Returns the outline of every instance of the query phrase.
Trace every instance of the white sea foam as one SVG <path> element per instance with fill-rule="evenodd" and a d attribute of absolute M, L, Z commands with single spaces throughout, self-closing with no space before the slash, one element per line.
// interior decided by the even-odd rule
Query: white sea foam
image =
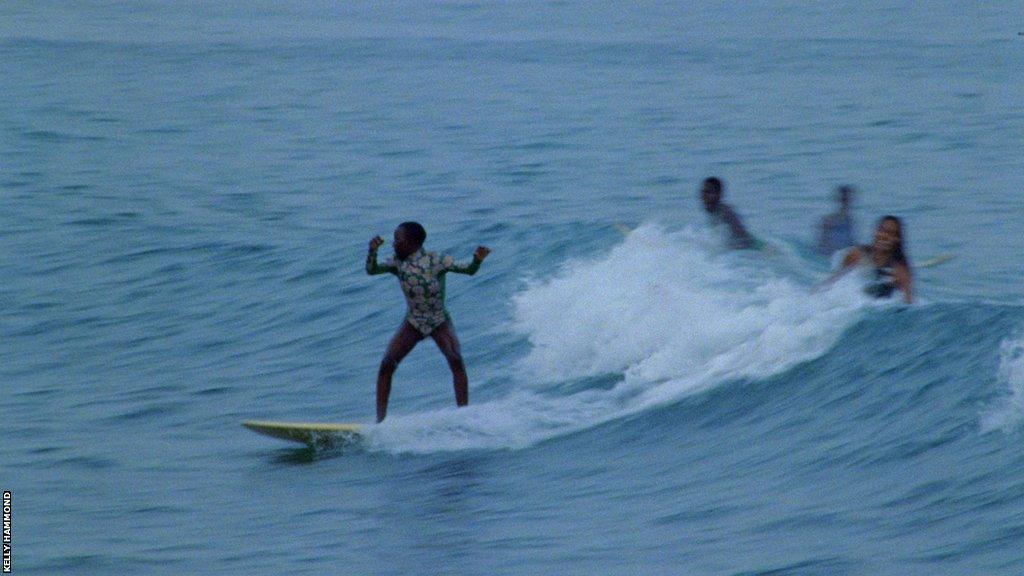
<path fill-rule="evenodd" d="M 982 417 L 981 425 L 983 433 L 998 430 L 1009 432 L 1016 428 L 1024 418 L 1024 336 L 1004 340 L 1000 347 L 1000 365 L 998 371 L 998 380 L 1000 384 L 1006 387 L 1006 395 L 995 408 Z"/>
<path fill-rule="evenodd" d="M 456 411 L 452 409 L 394 418 L 371 434 L 371 445 L 387 450 L 422 451 L 473 448 L 517 448 L 672 402 L 737 379 L 763 379 L 826 353 L 867 303 L 852 280 L 839 283 L 834 289 L 813 293 L 807 283 L 777 273 L 788 266 L 772 260 L 790 257 L 785 254 L 723 252 L 707 234 L 691 230 L 669 232 L 659 226 L 645 225 L 630 233 L 622 242 L 601 258 L 568 263 L 556 276 L 532 282 L 514 298 L 514 328 L 528 338 L 533 349 L 515 368 L 521 387 L 505 398 Z M 588 388 L 575 392 L 561 391 L 565 383 L 592 377 L 609 377 L 619 382 L 612 388 Z"/>

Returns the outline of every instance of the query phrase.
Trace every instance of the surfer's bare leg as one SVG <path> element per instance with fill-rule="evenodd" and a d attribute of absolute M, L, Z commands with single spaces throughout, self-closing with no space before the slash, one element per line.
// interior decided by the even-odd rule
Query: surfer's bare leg
<path fill-rule="evenodd" d="M 447 360 L 452 372 L 457 406 L 468 406 L 468 378 L 462 356 L 460 343 L 450 321 L 436 328 L 431 334 L 431 336 Z"/>
<path fill-rule="evenodd" d="M 416 345 L 424 337 L 406 320 L 394 335 L 381 362 L 378 374 L 376 393 L 376 403 L 377 423 L 383 421 L 386 415 L 393 374 L 402 360 Z"/>

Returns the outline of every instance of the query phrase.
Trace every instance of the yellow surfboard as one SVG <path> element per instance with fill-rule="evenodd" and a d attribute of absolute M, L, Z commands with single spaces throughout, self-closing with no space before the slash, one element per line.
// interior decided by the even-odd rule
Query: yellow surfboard
<path fill-rule="evenodd" d="M 243 426 L 260 434 L 284 440 L 300 443 L 312 447 L 331 447 L 355 443 L 362 437 L 363 425 L 350 423 L 311 423 L 260 421 L 244 421 Z"/>

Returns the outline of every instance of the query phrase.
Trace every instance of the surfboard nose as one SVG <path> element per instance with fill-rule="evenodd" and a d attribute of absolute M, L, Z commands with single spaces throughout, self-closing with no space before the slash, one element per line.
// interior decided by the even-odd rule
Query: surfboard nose
<path fill-rule="evenodd" d="M 358 442 L 362 437 L 363 425 L 352 423 L 310 423 L 263 421 L 243 421 L 243 426 L 257 433 L 279 439 L 304 444 L 311 447 L 320 448 L 328 448 Z"/>

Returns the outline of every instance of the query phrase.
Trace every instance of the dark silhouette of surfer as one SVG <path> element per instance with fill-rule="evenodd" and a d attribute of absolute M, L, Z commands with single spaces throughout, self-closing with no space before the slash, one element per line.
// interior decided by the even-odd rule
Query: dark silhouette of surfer
<path fill-rule="evenodd" d="M 468 380 L 459 342 L 445 304 L 445 277 L 448 272 L 473 275 L 490 252 L 489 247 L 477 246 L 471 263 L 458 263 L 450 256 L 424 251 L 423 247 L 426 237 L 426 230 L 418 222 L 404 222 L 394 230 L 394 257 L 384 264 L 377 264 L 377 251 L 384 241 L 379 235 L 370 240 L 366 263 L 366 272 L 371 275 L 390 273 L 398 277 L 408 305 L 406 317 L 389 344 L 379 367 L 376 391 L 376 414 L 378 423 L 385 419 L 393 374 L 404 357 L 423 339 L 430 336 L 444 355 L 452 372 L 457 407 L 468 405 Z"/>
<path fill-rule="evenodd" d="M 700 194 L 705 211 L 709 214 L 713 225 L 727 227 L 729 237 L 728 243 L 731 248 L 740 249 L 760 249 L 764 244 L 751 235 L 744 226 L 741 219 L 732 207 L 722 201 L 724 194 L 724 184 L 718 177 L 709 177 L 703 181 Z"/>

